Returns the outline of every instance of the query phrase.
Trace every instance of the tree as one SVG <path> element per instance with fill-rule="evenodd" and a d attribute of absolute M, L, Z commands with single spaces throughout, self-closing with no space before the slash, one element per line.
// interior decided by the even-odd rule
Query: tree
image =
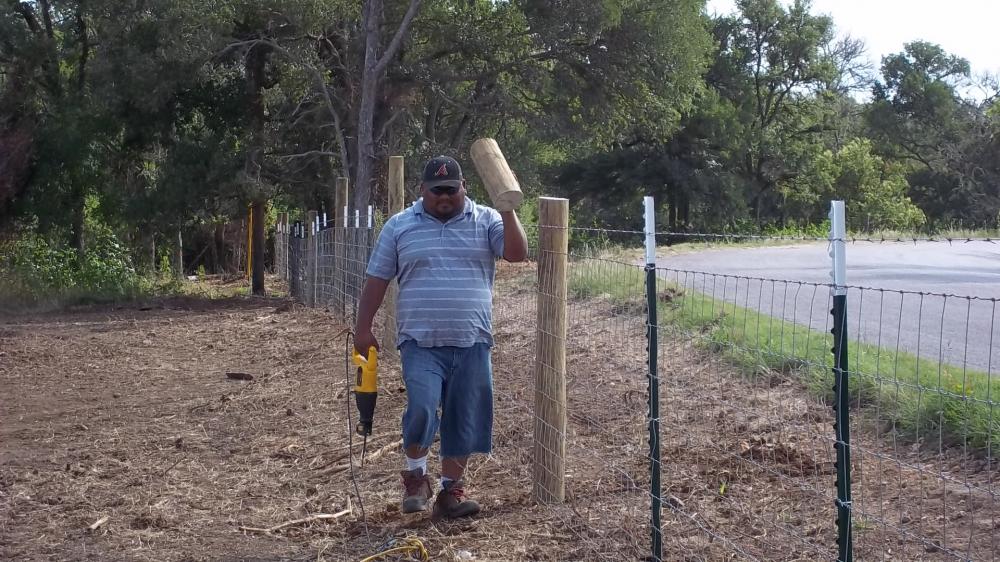
<path fill-rule="evenodd" d="M 949 54 L 936 44 L 919 41 L 905 44 L 903 52 L 885 57 L 882 66 L 882 78 L 873 89 L 874 99 L 866 115 L 866 123 L 879 151 L 891 158 L 907 162 L 911 195 L 920 207 L 930 216 L 946 220 L 960 219 L 979 224 L 994 222 L 1000 209 L 1000 196 L 997 192 L 998 175 L 995 140 L 987 112 L 989 103 L 963 99 L 957 92 L 958 87 L 969 84 L 969 65 L 964 59 Z"/>
<path fill-rule="evenodd" d="M 363 208 L 371 202 L 371 184 L 375 161 L 377 156 L 374 145 L 375 109 L 376 99 L 381 92 L 383 76 L 390 63 L 400 50 L 421 4 L 421 0 L 409 0 L 409 6 L 390 41 L 387 45 L 383 47 L 384 0 L 365 0 L 363 10 L 364 46 L 364 64 L 361 75 L 360 107 L 358 116 L 357 167 L 354 184 L 355 188 L 355 208 Z"/>
<path fill-rule="evenodd" d="M 826 151 L 837 150 L 858 133 L 861 111 L 849 94 L 867 79 L 862 42 L 846 37 L 835 41 L 830 18 L 810 15 L 808 2 L 797 2 L 786 8 L 772 0 L 746 0 L 738 3 L 738 14 L 708 21 L 718 46 L 705 78 L 706 87 L 693 98 L 694 103 L 683 112 L 680 129 L 664 140 L 641 138 L 627 150 L 644 154 L 631 165 L 648 168 L 649 183 L 632 189 L 658 194 L 667 205 L 671 230 L 743 228 L 748 209 L 754 224 L 790 221 L 810 223 L 825 217 L 824 197 L 830 193 L 831 180 L 823 170 Z M 588 174 L 565 170 L 560 179 L 570 180 L 576 193 L 585 193 Z"/>
<path fill-rule="evenodd" d="M 924 213 L 907 197 L 908 186 L 904 167 L 898 163 L 888 163 L 873 153 L 871 140 L 855 139 L 842 148 L 836 155 L 834 163 L 837 176 L 834 183 L 834 195 L 845 200 L 849 206 L 848 226 L 855 230 L 876 230 L 880 229 L 911 230 L 921 226 L 925 221 Z"/>
<path fill-rule="evenodd" d="M 786 10 L 775 0 L 741 0 L 737 2 L 738 16 L 716 19 L 714 33 L 721 49 L 706 80 L 737 108 L 739 118 L 744 124 L 744 133 L 734 149 L 731 164 L 738 169 L 750 187 L 749 204 L 758 223 L 763 218 L 773 217 L 778 203 L 775 199 L 779 187 L 796 176 L 803 156 L 812 153 L 806 146 L 825 130 L 824 122 L 810 118 L 810 106 L 817 102 L 816 94 L 833 83 L 838 75 L 836 61 L 830 48 L 833 37 L 833 27 L 830 18 L 809 14 L 810 4 L 807 0 L 796 0 Z"/>
<path fill-rule="evenodd" d="M 93 145 L 88 142 L 100 126 L 85 108 L 88 102 L 87 71 L 93 47 L 90 40 L 87 22 L 88 9 L 82 3 L 21 2 L 9 0 L 0 23 L 0 60 L 7 78 L 0 96 L 0 142 L 13 150 L 0 160 L 11 173 L 0 189 L 0 202 L 27 195 L 27 183 L 44 184 L 54 197 L 42 197 L 51 207 L 72 218 L 69 230 L 73 245 L 81 254 L 84 249 L 84 207 L 86 198 L 100 174 L 93 160 Z M 51 226 L 55 221 L 49 220 L 43 223 Z"/>

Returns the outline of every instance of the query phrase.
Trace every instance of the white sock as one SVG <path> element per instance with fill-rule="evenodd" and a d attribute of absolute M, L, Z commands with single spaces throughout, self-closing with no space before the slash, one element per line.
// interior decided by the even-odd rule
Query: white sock
<path fill-rule="evenodd" d="M 417 459 L 413 459 L 407 456 L 406 455 L 407 470 L 412 471 L 418 468 L 422 470 L 422 474 L 427 474 L 427 461 L 428 455 L 425 454 L 423 457 Z"/>
<path fill-rule="evenodd" d="M 441 489 L 446 489 L 446 484 L 449 484 L 454 481 L 453 479 L 442 476 L 440 479 L 440 483 Z"/>

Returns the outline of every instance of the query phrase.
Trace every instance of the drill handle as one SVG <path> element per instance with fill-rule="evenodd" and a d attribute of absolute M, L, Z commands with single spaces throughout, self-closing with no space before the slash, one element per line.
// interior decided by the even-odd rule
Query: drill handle
<path fill-rule="evenodd" d="M 352 350 L 354 364 L 360 367 L 366 367 L 370 365 L 372 369 L 377 368 L 377 349 L 373 346 L 369 346 L 367 357 L 361 355 L 356 349 Z"/>
<path fill-rule="evenodd" d="M 377 351 L 373 345 L 368 351 L 368 355 L 367 360 L 355 351 L 353 355 L 354 362 L 357 367 L 357 375 L 354 389 L 356 393 L 377 393 Z"/>

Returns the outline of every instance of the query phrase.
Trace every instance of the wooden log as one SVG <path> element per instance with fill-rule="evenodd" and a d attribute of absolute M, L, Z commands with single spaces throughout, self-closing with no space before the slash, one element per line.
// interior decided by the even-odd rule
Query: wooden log
<path fill-rule="evenodd" d="M 495 208 L 500 211 L 508 211 L 516 209 L 522 203 L 523 195 L 519 183 L 496 141 L 491 138 L 481 138 L 474 142 L 470 149 L 470 154 L 478 173 L 486 188 Z"/>
<path fill-rule="evenodd" d="M 543 197 L 539 199 L 539 245 L 537 270 L 538 280 L 535 382 L 535 405 L 533 487 L 535 500 L 541 503 L 555 503 L 565 501 L 565 442 L 567 421 L 566 402 L 566 364 L 568 228 L 569 216 L 567 199 Z"/>

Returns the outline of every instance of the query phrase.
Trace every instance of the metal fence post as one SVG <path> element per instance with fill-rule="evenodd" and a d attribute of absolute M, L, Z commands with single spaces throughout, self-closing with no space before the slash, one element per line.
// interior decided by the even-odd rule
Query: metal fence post
<path fill-rule="evenodd" d="M 309 287 L 306 292 L 307 296 L 308 306 L 314 307 L 316 303 L 316 272 L 317 268 L 316 259 L 317 234 L 318 216 L 317 211 L 311 209 L 307 214 L 309 225 L 307 228 L 309 235 L 306 254 L 309 266 L 307 272 Z"/>
<path fill-rule="evenodd" d="M 830 214 L 831 224 L 830 238 L 831 242 L 830 256 L 833 262 L 832 277 L 833 325 L 834 385 L 835 436 L 837 489 L 838 562 L 853 562 L 851 481 L 848 348 L 847 330 L 846 243 L 846 217 L 844 201 L 832 201 Z"/>
<path fill-rule="evenodd" d="M 292 299 L 302 302 L 301 274 L 300 270 L 301 258 L 301 245 L 302 231 L 303 227 L 301 221 L 296 221 L 293 226 L 292 232 L 289 241 L 289 288 Z"/>
<path fill-rule="evenodd" d="M 276 227 L 275 246 L 275 258 L 274 262 L 275 272 L 278 278 L 287 281 L 288 227 L 288 217 L 287 213 L 280 213 Z"/>
<path fill-rule="evenodd" d="M 648 369 L 649 428 L 650 465 L 651 477 L 650 483 L 651 505 L 651 559 L 656 562 L 662 561 L 662 529 L 661 522 L 662 506 L 661 483 L 659 391 L 659 382 L 657 361 L 658 353 L 658 336 L 656 262 L 655 211 L 654 198 L 647 195 L 644 199 L 646 267 L 647 331 Z"/>

